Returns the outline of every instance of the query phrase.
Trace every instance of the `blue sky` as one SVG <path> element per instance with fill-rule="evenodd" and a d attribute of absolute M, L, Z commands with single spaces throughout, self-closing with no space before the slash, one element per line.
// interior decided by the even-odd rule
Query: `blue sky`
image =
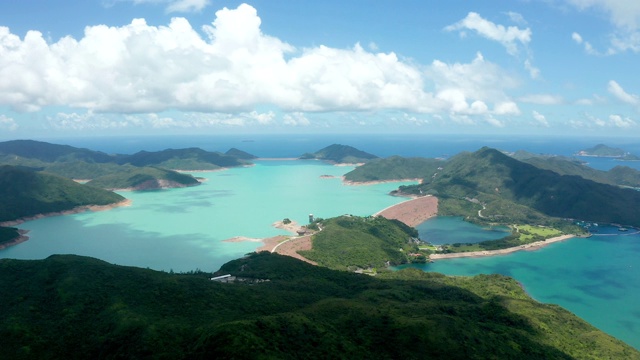
<path fill-rule="evenodd" d="M 53 136 L 258 133 L 361 133 L 568 134 L 582 136 L 637 136 L 640 132 L 640 0 L 563 0 L 421 1 L 361 0 L 339 1 L 260 0 L 251 2 L 205 0 L 20 0 L 0 3 L 0 139 L 49 137 Z"/>

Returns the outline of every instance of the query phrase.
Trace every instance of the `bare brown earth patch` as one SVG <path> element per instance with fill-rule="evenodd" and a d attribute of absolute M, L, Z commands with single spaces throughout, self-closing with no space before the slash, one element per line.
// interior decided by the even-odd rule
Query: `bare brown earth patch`
<path fill-rule="evenodd" d="M 395 219 L 400 221 L 409 226 L 414 227 L 422 223 L 437 214 L 438 206 L 438 198 L 431 196 L 423 196 L 400 203 L 389 207 L 378 212 L 373 216 L 382 216 L 388 219 Z"/>

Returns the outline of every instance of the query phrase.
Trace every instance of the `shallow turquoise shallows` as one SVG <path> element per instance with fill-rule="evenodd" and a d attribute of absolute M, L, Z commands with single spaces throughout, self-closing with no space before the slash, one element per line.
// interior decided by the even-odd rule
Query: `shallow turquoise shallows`
<path fill-rule="evenodd" d="M 640 235 L 627 235 L 612 227 L 600 227 L 596 235 L 590 238 L 577 238 L 547 246 L 534 251 L 522 251 L 502 256 L 440 260 L 430 264 L 415 266 L 426 271 L 439 272 L 450 275 L 472 275 L 498 273 L 511 276 L 518 280 L 533 298 L 542 302 L 561 305 L 602 330 L 640 349 L 640 261 Z"/>
<path fill-rule="evenodd" d="M 116 264 L 144 267 L 161 270 L 188 271 L 192 270 L 215 271 L 224 263 L 254 250 L 262 244 L 255 242 L 230 243 L 223 240 L 238 236 L 261 238 L 288 233 L 271 226 L 274 222 L 288 218 L 303 225 L 307 223 L 309 214 L 324 218 L 347 214 L 366 216 L 406 199 L 387 195 L 390 191 L 410 182 L 359 186 L 344 185 L 340 177 L 354 167 L 333 166 L 317 161 L 257 161 L 256 166 L 193 174 L 206 179 L 202 185 L 189 188 L 139 192 L 123 192 L 122 195 L 133 201 L 132 206 L 104 211 L 46 218 L 24 223 L 19 226 L 29 231 L 30 241 L 0 251 L 1 258 L 41 259 L 53 254 L 75 254 L 95 257 Z"/>

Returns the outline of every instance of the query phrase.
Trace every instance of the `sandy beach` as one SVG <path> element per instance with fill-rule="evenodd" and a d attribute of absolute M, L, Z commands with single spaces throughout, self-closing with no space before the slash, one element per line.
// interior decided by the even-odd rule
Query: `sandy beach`
<path fill-rule="evenodd" d="M 223 241 L 226 242 L 239 242 L 244 241 L 263 242 L 262 246 L 256 249 L 256 252 L 268 251 L 296 258 L 314 265 L 318 264 L 301 256 L 297 251 L 310 250 L 312 246 L 311 238 L 312 234 L 300 236 L 299 237 L 298 232 L 302 227 L 294 221 L 284 225 L 283 221 L 276 221 L 271 226 L 288 231 L 293 235 L 290 236 L 282 235 L 261 239 L 238 236 Z"/>
<path fill-rule="evenodd" d="M 389 207 L 378 212 L 373 216 L 382 216 L 388 219 L 396 219 L 412 227 L 414 227 L 422 223 L 437 214 L 438 206 L 438 198 L 431 196 L 424 196 L 408 200 L 403 202 Z"/>
<path fill-rule="evenodd" d="M 433 254 L 428 257 L 432 260 L 443 259 L 474 257 L 481 257 L 502 255 L 524 250 L 529 251 L 533 251 L 553 243 L 562 241 L 576 237 L 573 235 L 563 235 L 556 237 L 547 239 L 543 241 L 539 241 L 527 244 L 509 248 L 497 250 L 493 250 L 469 252 L 442 254 Z"/>

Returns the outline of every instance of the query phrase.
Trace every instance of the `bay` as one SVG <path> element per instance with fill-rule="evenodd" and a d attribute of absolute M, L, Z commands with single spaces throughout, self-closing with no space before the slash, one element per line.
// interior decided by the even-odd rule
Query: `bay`
<path fill-rule="evenodd" d="M 0 258 L 41 259 L 53 254 L 75 254 L 95 257 L 115 264 L 136 266 L 168 271 L 217 270 L 221 265 L 256 249 L 262 244 L 258 242 L 225 242 L 224 240 L 238 236 L 262 238 L 289 233 L 271 226 L 275 222 L 288 218 L 302 225 L 306 224 L 310 213 L 325 218 L 347 214 L 366 216 L 406 199 L 387 195 L 390 191 L 407 182 L 357 186 L 344 185 L 340 176 L 351 170 L 353 166 L 334 166 L 318 161 L 256 161 L 256 166 L 193 174 L 204 179 L 203 184 L 195 187 L 155 191 L 127 192 L 120 193 L 132 201 L 132 205 L 101 212 L 92 212 L 39 219 L 21 224 L 20 228 L 29 230 L 30 240 L 0 251 Z"/>
<path fill-rule="evenodd" d="M 465 258 L 441 260 L 422 265 L 409 265 L 426 271 L 443 273 L 448 275 L 465 276 L 497 273 L 516 278 L 532 297 L 541 302 L 560 305 L 602 330 L 624 341 L 634 347 L 640 349 L 640 266 L 638 262 L 640 255 L 640 234 L 630 235 L 619 232 L 617 228 L 600 226 L 598 234 L 589 238 L 576 238 L 566 241 L 552 244 L 534 251 L 520 251 L 508 255 L 478 258 Z"/>

